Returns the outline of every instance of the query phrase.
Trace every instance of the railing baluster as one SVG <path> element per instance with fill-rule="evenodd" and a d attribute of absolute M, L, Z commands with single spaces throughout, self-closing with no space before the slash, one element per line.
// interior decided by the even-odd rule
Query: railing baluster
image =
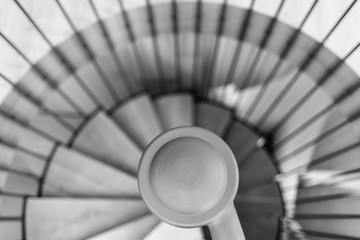
<path fill-rule="evenodd" d="M 169 80 L 165 78 L 164 70 L 160 54 L 158 38 L 158 34 L 156 28 L 153 10 L 151 3 L 150 5 L 150 0 L 146 0 L 146 6 L 148 18 L 148 22 L 150 29 L 151 35 L 151 39 L 155 55 L 155 61 L 158 74 L 160 78 L 160 85 L 163 91 L 166 89 L 166 81 Z"/>
<path fill-rule="evenodd" d="M 120 99 L 119 98 L 116 93 L 112 84 L 108 78 L 107 77 L 100 65 L 96 62 L 96 57 L 89 47 L 84 38 L 78 30 L 69 15 L 65 10 L 63 6 L 60 2 L 59 0 L 55 0 L 60 11 L 61 12 L 76 36 L 80 42 L 90 62 L 91 61 L 92 62 L 94 67 L 96 71 L 100 77 L 113 100 L 116 102 Z"/>
<path fill-rule="evenodd" d="M 279 59 L 276 61 L 272 70 L 269 74 L 265 79 L 263 83 L 263 85 L 259 92 L 256 94 L 254 99 L 249 107 L 249 109 L 254 109 L 253 112 L 255 111 L 266 92 L 268 90 L 269 84 L 274 78 L 281 66 L 282 62 L 290 51 L 295 45 L 294 45 L 297 39 L 300 34 L 302 28 L 305 24 L 313 11 L 318 2 L 318 0 L 314 0 L 313 4 L 311 6 L 299 26 L 294 32 L 287 42 L 286 46 L 283 48 L 280 54 Z M 266 116 L 272 113 L 270 112 L 263 114 L 262 118 L 266 118 L 269 116 Z M 263 121 L 260 117 L 259 124 Z"/>
<path fill-rule="evenodd" d="M 84 90 L 95 105 L 99 105 L 101 103 L 100 102 L 97 98 L 78 75 L 76 72 L 76 70 L 66 59 L 63 53 L 60 52 L 53 44 L 49 39 L 47 36 L 41 29 L 35 21 L 30 15 L 26 9 L 22 6 L 18 0 L 14 0 L 14 2 L 18 7 L 24 15 L 34 27 L 51 49 L 52 51 L 68 71 L 74 75 L 74 78 Z M 79 112 L 77 113 L 83 117 L 87 114 L 85 114 L 83 109 L 62 90 L 56 86 L 53 86 L 54 89 L 56 87 L 59 93 L 69 104 L 71 106 L 78 111 Z M 48 78 L 44 78 L 45 80 Z"/>
<path fill-rule="evenodd" d="M 320 79 L 315 86 L 310 89 L 295 105 L 282 120 L 274 126 L 270 131 L 275 132 L 280 129 L 283 124 L 293 115 L 295 111 L 301 107 L 306 101 L 308 99 L 315 93 L 319 86 L 325 84 L 327 80 L 329 80 L 332 75 L 336 73 L 346 60 L 357 50 L 360 45 L 360 43 L 358 43 L 344 58 L 338 61 L 330 67 L 330 71 L 326 72 Z M 284 139 L 283 139 L 274 145 L 278 146 L 283 144 L 287 141 L 293 138 L 299 134 L 310 125 L 321 117 L 328 113 L 333 109 L 342 101 L 348 98 L 353 93 L 360 88 L 360 84 L 358 79 L 356 79 L 354 84 L 347 88 L 343 93 L 336 97 L 334 101 L 300 126 L 287 135 Z"/>
<path fill-rule="evenodd" d="M 242 51 L 243 43 L 243 39 L 245 38 L 252 13 L 254 5 L 256 0 L 252 0 L 250 4 L 249 8 L 246 13 L 245 18 L 242 25 L 239 28 L 239 32 L 237 37 L 238 39 L 236 46 L 235 52 L 231 61 L 230 67 L 228 72 L 225 78 L 225 81 L 224 86 L 226 86 L 231 83 L 232 83 L 238 62 L 240 58 Z M 220 95 L 220 99 L 224 98 L 225 93 L 224 88 Z M 235 106 L 234 105 L 232 110 L 234 110 Z M 242 85 L 238 88 L 241 89 Z"/>
<path fill-rule="evenodd" d="M 173 29 L 174 41 L 174 53 L 175 59 L 174 57 L 175 62 L 176 72 L 175 78 L 178 83 L 177 87 L 179 88 L 177 89 L 182 89 L 184 85 L 182 73 L 181 54 L 180 43 L 179 26 L 177 2 L 176 0 L 172 0 L 171 4 L 172 6 L 172 19 L 173 23 L 172 25 Z"/>
<path fill-rule="evenodd" d="M 261 58 L 264 54 L 263 50 L 265 49 L 268 43 L 268 41 L 278 20 L 279 13 L 280 14 L 286 0 L 282 0 L 278 6 L 278 7 L 275 14 L 272 19 L 268 25 L 263 39 L 262 40 L 258 49 L 255 57 L 251 64 L 250 68 L 245 78 L 245 81 L 251 81 L 252 78 L 259 63 Z M 250 119 L 251 115 L 255 109 L 255 107 L 253 103 L 247 110 L 244 114 L 244 118 L 246 119 Z M 236 104 L 239 106 L 241 105 L 241 98 L 240 102 Z M 245 87 L 246 87 L 247 83 L 244 83 Z"/>
<path fill-rule="evenodd" d="M 18 85 L 13 83 L 9 78 L 7 78 L 4 74 L 0 73 L 0 77 L 13 87 L 17 92 L 35 105 L 44 112 L 48 114 L 53 117 L 53 119 L 63 126 L 64 127 L 69 130 L 72 131 L 74 130 L 74 127 L 63 119 L 61 116 L 48 108 L 39 100 L 30 94 L 25 90 Z M 2 35 L 1 32 L 0 35 Z"/>
<path fill-rule="evenodd" d="M 93 0 L 89 0 L 90 5 L 93 12 L 99 24 L 104 37 L 106 41 L 108 47 L 111 53 L 112 59 L 113 59 L 117 69 L 119 73 L 123 76 L 127 76 L 125 69 L 119 57 L 115 52 L 116 50 L 114 45 L 109 36 L 109 32 L 100 16 L 99 12 L 94 3 Z M 127 92 L 131 92 L 132 93 L 134 91 L 131 86 L 127 77 L 125 77 L 124 82 L 125 87 Z"/>
<path fill-rule="evenodd" d="M 283 99 L 286 95 L 293 87 L 298 79 L 301 75 L 303 71 L 307 69 L 307 68 L 315 58 L 319 52 L 322 48 L 324 44 L 329 38 L 337 28 L 342 21 L 347 15 L 351 9 L 352 9 L 356 2 L 356 0 L 354 0 L 349 6 L 336 23 L 327 34 L 323 39 L 322 41 L 317 44 L 316 45 L 309 53 L 305 59 L 302 62 L 294 75 L 289 82 L 287 82 L 285 86 L 282 90 L 272 102 L 260 119 L 257 124 L 259 125 L 257 126 L 262 126 L 266 121 L 270 115 L 274 110 L 277 106 Z"/>
<path fill-rule="evenodd" d="M 217 60 L 219 52 L 220 44 L 220 39 L 222 35 L 224 27 L 225 21 L 225 17 L 227 13 L 228 8 L 228 4 L 227 1 L 229 0 L 224 0 L 221 7 L 221 12 L 219 17 L 216 35 L 215 44 L 214 48 L 212 50 L 210 59 L 210 63 L 205 75 L 203 82 L 203 89 L 202 96 L 205 97 L 207 96 L 213 82 L 213 75 L 215 71 L 216 67 Z"/>
<path fill-rule="evenodd" d="M 193 56 L 192 77 L 192 88 L 195 93 L 199 91 L 201 92 L 200 85 L 199 87 L 197 81 L 201 80 L 197 78 L 201 70 L 199 69 L 200 61 L 200 39 L 201 29 L 202 13 L 202 9 L 203 3 L 202 5 L 202 0 L 198 0 L 196 6 L 196 13 L 195 26 L 194 33 L 195 31 L 194 38 L 194 52 Z"/>
<path fill-rule="evenodd" d="M 118 3 L 121 10 L 121 13 L 123 17 L 129 38 L 131 42 L 131 49 L 137 63 L 137 65 L 140 69 L 139 68 L 141 75 L 141 80 L 144 86 L 145 90 L 149 90 L 150 88 L 146 79 L 147 74 L 145 69 L 144 64 L 141 59 L 140 51 L 136 45 L 136 37 L 132 28 L 127 11 L 125 10 L 123 0 L 118 0 Z"/>

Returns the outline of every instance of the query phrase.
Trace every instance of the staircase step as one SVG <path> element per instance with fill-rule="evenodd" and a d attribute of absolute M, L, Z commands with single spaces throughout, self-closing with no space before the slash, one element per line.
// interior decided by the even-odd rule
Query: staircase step
<path fill-rule="evenodd" d="M 194 104 L 192 95 L 186 93 L 184 94 L 170 94 L 162 96 L 156 99 L 156 105 L 158 109 L 159 113 L 165 129 L 170 129 L 175 127 L 186 126 L 190 126 L 194 125 Z"/>
<path fill-rule="evenodd" d="M 311 215 L 320 215 L 318 214 L 325 215 L 329 214 L 332 215 L 349 215 L 347 216 L 356 215 L 360 215 L 360 197 L 344 197 L 342 198 L 329 199 L 321 201 L 311 202 L 306 203 L 298 204 L 296 210 L 296 214 L 301 214 L 301 215 L 305 214 L 311 217 Z"/>
<path fill-rule="evenodd" d="M 278 193 L 278 195 L 273 197 L 265 195 L 260 193 L 256 195 L 255 194 L 251 195 L 250 196 L 248 192 L 242 194 L 238 194 L 234 202 L 236 208 L 239 213 L 248 214 L 253 214 L 255 215 L 261 213 L 274 213 L 279 215 L 282 214 L 283 210 L 282 202 L 280 196 L 281 193 L 279 192 L 274 183 L 273 187 L 273 191 L 277 193 Z"/>
<path fill-rule="evenodd" d="M 329 240 L 329 237 L 325 234 L 324 233 L 323 237 L 316 236 L 312 236 L 311 234 L 307 234 L 307 238 L 310 240 Z M 340 236 L 337 238 L 333 236 L 332 235 L 331 240 L 343 240 L 345 239 L 340 237 L 342 236 Z M 317 233 L 312 233 L 312 234 L 316 234 Z"/>
<path fill-rule="evenodd" d="M 12 143 L 12 144 L 34 152 L 44 156 L 46 156 L 50 153 L 52 148 L 54 145 L 53 141 L 47 139 L 17 123 L 7 118 L 0 116 L 0 127 L 1 137 L 4 141 Z"/>
<path fill-rule="evenodd" d="M 348 195 L 348 194 L 353 192 L 354 191 L 349 192 L 349 189 L 342 187 L 338 184 L 316 184 L 318 185 L 303 187 L 299 187 L 297 193 L 298 194 L 297 198 L 300 200 L 306 199 L 311 201 L 311 199 L 328 199 L 333 197 L 331 196 L 337 196 Z"/>
<path fill-rule="evenodd" d="M 155 228 L 157 224 L 161 221 L 153 215 L 148 215 L 129 222 L 108 231 L 87 239 L 88 240 L 143 240 L 150 231 Z"/>
<path fill-rule="evenodd" d="M 59 146 L 56 151 L 52 159 L 43 184 L 42 194 L 46 196 L 73 196 L 94 197 L 98 196 L 129 197 L 139 197 L 140 195 L 138 189 L 136 178 L 126 173 L 120 171 L 95 159 L 71 149 L 69 149 L 63 146 Z"/>
<path fill-rule="evenodd" d="M 0 220 L 0 235 L 2 239 L 11 240 L 15 240 L 22 239 L 22 223 L 20 219 L 18 220 Z"/>
<path fill-rule="evenodd" d="M 21 217 L 23 213 L 24 201 L 25 201 L 24 198 L 20 197 L 8 196 L 1 196 L 0 194 L 0 201 L 1 217 Z M 1 226 L 1 221 L 0 224 Z"/>
<path fill-rule="evenodd" d="M 28 195 L 33 196 L 38 194 L 39 186 L 39 180 L 36 178 L 31 177 L 18 174 L 6 171 L 1 171 L 0 169 L 0 185 L 5 192 L 18 193 L 16 194 Z"/>
<path fill-rule="evenodd" d="M 119 70 L 119 66 L 117 66 L 117 62 L 115 61 L 114 56 L 109 54 L 110 55 L 104 55 L 100 57 L 95 60 L 103 70 L 104 73 L 109 81 L 113 87 L 114 92 L 116 92 L 118 99 L 125 99 L 129 97 L 129 95 L 133 94 L 129 88 L 132 88 L 126 84 L 127 80 L 128 82 L 132 82 L 133 79 L 129 80 L 130 79 L 125 79 L 123 75 L 117 70 Z"/>
<path fill-rule="evenodd" d="M 197 240 L 202 240 L 204 239 L 203 234 L 201 230 L 201 228 L 181 228 L 175 227 L 166 223 L 162 222 L 152 231 L 149 234 L 144 240 Z"/>
<path fill-rule="evenodd" d="M 246 187 L 254 183 L 269 179 L 277 175 L 277 171 L 268 154 L 262 149 L 258 149 L 255 153 L 250 155 L 249 157 L 239 164 L 239 189 Z"/>
<path fill-rule="evenodd" d="M 75 138 L 73 143 L 73 147 L 97 159 L 100 159 L 108 164 L 125 171 L 136 176 L 138 165 L 142 152 L 139 148 L 119 126 L 108 116 L 102 112 L 98 112 L 81 130 Z"/>
<path fill-rule="evenodd" d="M 76 80 L 74 76 L 68 76 L 59 86 L 60 90 L 67 93 L 73 100 L 75 102 L 83 109 L 84 109 L 87 114 L 89 114 L 95 110 L 97 106 L 97 102 L 95 102 L 89 94 L 87 94 L 86 90 L 80 85 L 77 79 Z M 54 94 L 50 94 L 46 100 L 46 104 L 50 106 L 56 106 L 57 102 L 57 98 L 60 98 L 56 96 L 53 96 L 57 93 L 55 92 Z"/>
<path fill-rule="evenodd" d="M 95 66 L 94 62 L 85 65 L 80 68 L 77 72 L 77 73 L 80 78 L 85 80 L 85 83 L 89 89 L 99 102 L 101 106 L 107 109 L 114 105 L 115 104 L 117 100 L 113 95 L 112 90 L 113 92 L 113 87 L 111 86 L 107 87 L 107 81 L 106 77 L 100 76 L 98 69 Z M 110 82 L 109 85 L 111 84 Z"/>
<path fill-rule="evenodd" d="M 60 198 L 29 198 L 26 207 L 26 239 L 31 240 L 73 240 L 84 239 L 119 226 L 135 219 L 143 216 L 148 213 L 147 206 L 140 200 L 123 200 L 101 199 L 82 199 Z"/>
<path fill-rule="evenodd" d="M 163 132 L 163 130 L 154 105 L 148 94 L 143 94 L 131 99 L 123 105 L 122 105 L 113 112 L 112 117 L 131 138 L 139 144 L 144 150 L 147 146 L 155 137 Z"/>
<path fill-rule="evenodd" d="M 238 162 L 239 162 L 243 161 L 246 156 L 256 148 L 257 141 L 261 138 L 260 137 L 254 133 L 241 123 L 235 121 L 233 122 L 232 122 L 230 127 L 225 137 L 225 140 L 233 152 Z"/>
<path fill-rule="evenodd" d="M 223 134 L 228 123 L 230 122 L 231 118 L 231 114 L 229 110 L 220 107 L 210 103 L 205 102 L 201 102 L 196 104 L 196 110 L 195 125 L 209 130 L 215 133 L 220 136 Z"/>
<path fill-rule="evenodd" d="M 39 114 L 33 118 L 32 119 L 30 123 L 30 125 L 34 127 L 35 128 L 40 129 L 44 132 L 56 139 L 57 139 L 62 142 L 66 142 L 71 138 L 73 130 L 74 129 L 77 128 L 82 121 L 82 119 L 67 119 L 66 117 L 62 117 L 62 119 L 70 125 L 73 129 L 64 128 L 65 127 L 51 117 L 45 114 L 43 115 Z M 59 116 L 62 114 L 58 114 Z M 25 139 L 22 140 L 26 141 Z"/>
<path fill-rule="evenodd" d="M 245 236 L 246 240 L 276 240 L 279 232 L 279 222 L 278 217 L 274 216 L 268 217 L 252 217 L 245 216 L 247 217 L 241 217 L 240 215 L 240 220 Z"/>
<path fill-rule="evenodd" d="M 0 163 L 0 168 L 4 168 L 3 167 L 28 174 L 38 177 L 40 177 L 41 176 L 44 169 L 46 163 L 44 159 L 39 159 L 39 158 L 26 153 L 22 152 L 15 148 L 10 147 L 5 145 L 0 145 L 0 156 L 1 154 Z"/>
<path fill-rule="evenodd" d="M 307 231 L 320 233 L 322 235 L 328 237 L 325 239 L 360 239 L 360 228 L 357 226 L 360 226 L 360 219 L 358 218 L 350 219 L 352 218 L 341 218 L 337 219 L 335 218 L 331 219 L 327 218 L 320 218 L 316 219 L 298 219 L 298 221 L 302 227 L 306 234 Z"/>

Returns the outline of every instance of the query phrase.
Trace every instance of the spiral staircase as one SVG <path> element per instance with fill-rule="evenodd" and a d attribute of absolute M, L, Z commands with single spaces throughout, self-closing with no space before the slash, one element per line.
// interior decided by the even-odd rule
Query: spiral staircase
<path fill-rule="evenodd" d="M 210 130 L 224 139 L 236 156 L 240 176 L 238 192 L 234 203 L 247 240 L 293 240 L 360 239 L 359 121 L 360 87 L 357 56 L 360 36 L 342 34 L 343 30 L 358 18 L 360 7 L 357 1 L 235 0 L 107 0 L 46 0 L 39 1 L 8 0 L 0 2 L 0 11 L 7 16 L 0 24 L 0 71 L 2 98 L 0 112 L 0 239 L 9 240 L 166 240 L 189 240 L 212 239 L 207 226 L 191 229 L 178 228 L 162 222 L 148 210 L 139 193 L 136 176 L 140 158 L 144 150 L 153 139 L 164 131 L 181 126 L 197 126 Z M 332 17 L 318 29 L 312 22 L 320 14 Z M 343 46 L 332 47 L 341 36 Z M 327 13 L 324 8 L 331 3 L 335 6 Z"/>

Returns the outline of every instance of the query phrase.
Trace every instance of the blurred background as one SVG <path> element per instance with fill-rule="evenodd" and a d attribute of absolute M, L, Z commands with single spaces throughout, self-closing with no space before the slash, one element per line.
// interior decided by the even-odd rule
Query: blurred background
<path fill-rule="evenodd" d="M 360 122 L 360 50 L 360 4 L 354 0 L 50 0 L 0 0 L 0 238 L 6 240 L 113 240 L 118 239 L 141 240 L 187 240 L 212 239 L 207 226 L 191 229 L 180 229 L 164 223 L 151 214 L 141 199 L 137 185 L 137 166 L 143 151 L 153 138 L 164 131 L 177 126 L 200 126 L 216 133 L 228 143 L 237 158 L 240 175 L 239 189 L 234 203 L 247 240 L 303 239 L 318 240 L 333 239 L 337 240 L 360 239 L 360 150 L 359 146 Z"/>

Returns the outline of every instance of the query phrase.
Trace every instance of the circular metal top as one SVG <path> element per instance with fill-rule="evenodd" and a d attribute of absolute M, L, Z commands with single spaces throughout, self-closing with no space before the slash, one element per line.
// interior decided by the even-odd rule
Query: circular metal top
<path fill-rule="evenodd" d="M 169 130 L 160 135 L 151 142 L 142 156 L 139 166 L 138 182 L 140 191 L 144 200 L 148 206 L 151 212 L 158 216 L 164 221 L 170 224 L 181 227 L 194 227 L 206 225 L 228 208 L 234 199 L 238 188 L 238 170 L 236 160 L 230 149 L 224 141 L 215 134 L 207 130 L 196 127 L 182 127 Z"/>

